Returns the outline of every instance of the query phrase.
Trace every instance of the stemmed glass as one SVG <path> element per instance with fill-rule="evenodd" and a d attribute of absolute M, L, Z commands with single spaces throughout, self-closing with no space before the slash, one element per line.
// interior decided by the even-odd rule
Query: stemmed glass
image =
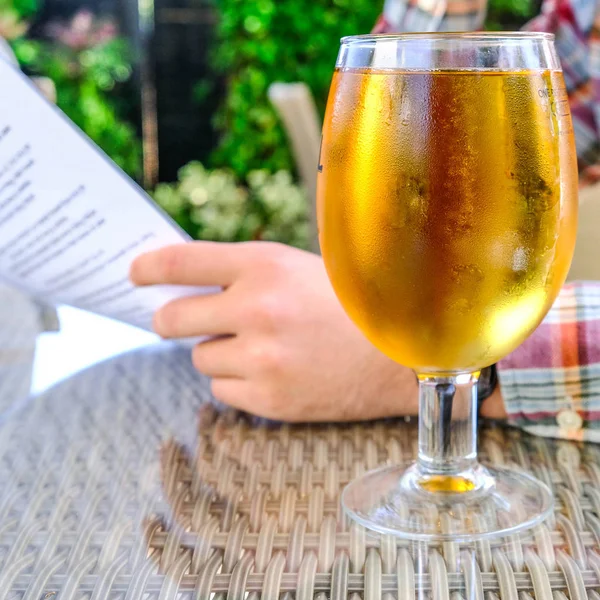
<path fill-rule="evenodd" d="M 354 36 L 342 39 L 325 118 L 318 181 L 318 205 L 321 248 L 328 274 L 344 309 L 371 342 L 392 359 L 415 370 L 419 383 L 419 441 L 417 462 L 408 468 L 393 466 L 368 473 L 345 488 L 342 501 L 348 514 L 369 528 L 413 539 L 470 540 L 514 532 L 541 522 L 554 508 L 549 489 L 529 474 L 506 468 L 483 466 L 477 462 L 477 381 L 481 369 L 498 361 L 521 344 L 545 316 L 565 280 L 574 248 L 577 206 L 577 173 L 573 134 L 566 91 L 551 35 L 542 33 L 462 34 L 420 34 Z"/>

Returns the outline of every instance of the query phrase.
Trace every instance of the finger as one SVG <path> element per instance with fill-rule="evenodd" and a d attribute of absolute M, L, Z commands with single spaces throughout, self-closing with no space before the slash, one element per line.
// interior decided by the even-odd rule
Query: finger
<path fill-rule="evenodd" d="M 166 247 L 140 256 L 132 263 L 130 271 L 130 278 L 134 284 L 138 286 L 164 284 L 199 286 L 216 286 L 227 287 L 234 281 L 241 269 L 241 263 L 244 254 L 240 244 L 230 244 L 210 242 L 196 242 Z"/>
<path fill-rule="evenodd" d="M 154 316 L 153 323 L 154 331 L 163 338 L 172 339 L 191 337 L 232 335 L 237 334 L 235 316 L 239 308 L 227 291 L 221 293 L 186 297 L 180 298 L 170 302 L 157 311 Z"/>
<path fill-rule="evenodd" d="M 251 386 L 248 380 L 236 378 L 228 378 L 214 378 L 211 384 L 211 390 L 214 398 L 236 409 L 256 414 L 250 407 L 252 401 L 251 392 Z"/>
<path fill-rule="evenodd" d="M 244 364 L 242 357 L 241 345 L 238 338 L 232 337 L 205 342 L 194 347 L 192 351 L 192 361 L 196 369 L 203 374 L 213 378 L 230 378 L 234 381 L 243 380 L 245 375 Z"/>

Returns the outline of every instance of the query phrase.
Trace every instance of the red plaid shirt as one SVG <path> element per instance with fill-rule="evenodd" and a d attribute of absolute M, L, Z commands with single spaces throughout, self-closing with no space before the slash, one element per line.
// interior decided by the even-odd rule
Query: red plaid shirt
<path fill-rule="evenodd" d="M 582 282 L 565 286 L 544 322 L 522 346 L 499 363 L 498 370 L 505 406 L 511 422 L 536 434 L 600 442 L 600 282 Z M 526 25 L 526 29 L 554 33 L 569 96 L 574 125 L 581 181 L 583 185 L 600 180 L 600 0 L 544 0 L 541 15 Z M 375 32 L 414 31 L 459 31 L 480 29 L 484 24 L 487 0 L 386 0 L 383 14 L 375 28 Z"/>

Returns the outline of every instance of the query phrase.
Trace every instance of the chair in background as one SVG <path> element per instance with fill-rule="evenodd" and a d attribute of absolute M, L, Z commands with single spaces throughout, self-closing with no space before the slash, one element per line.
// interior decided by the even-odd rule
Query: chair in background
<path fill-rule="evenodd" d="M 319 116 L 310 90 L 305 83 L 274 83 L 269 88 L 268 95 L 270 100 L 281 119 L 290 142 L 300 178 L 307 192 L 310 204 L 311 240 L 311 250 L 318 253 L 319 249 L 317 230 L 316 209 L 316 195 L 317 169 L 319 158 L 321 127 Z"/>

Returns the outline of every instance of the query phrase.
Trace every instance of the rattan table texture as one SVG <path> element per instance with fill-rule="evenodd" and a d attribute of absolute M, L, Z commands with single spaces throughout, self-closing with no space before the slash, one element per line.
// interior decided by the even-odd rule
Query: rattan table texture
<path fill-rule="evenodd" d="M 30 402 L 0 425 L 0 599 L 61 600 L 299 599 L 372 599 L 507 600 L 600 598 L 600 447 L 534 438 L 514 430 L 490 428 L 481 431 L 481 452 L 490 463 L 518 465 L 544 480 L 556 494 L 555 518 L 523 536 L 466 544 L 446 543 L 432 546 L 371 534 L 345 518 L 340 510 L 339 492 L 350 479 L 379 464 L 409 462 L 416 452 L 415 424 L 396 421 L 351 425 L 284 426 L 256 421 L 213 405 L 206 380 L 192 369 L 188 352 L 169 344 L 121 356 L 89 369 Z"/>

